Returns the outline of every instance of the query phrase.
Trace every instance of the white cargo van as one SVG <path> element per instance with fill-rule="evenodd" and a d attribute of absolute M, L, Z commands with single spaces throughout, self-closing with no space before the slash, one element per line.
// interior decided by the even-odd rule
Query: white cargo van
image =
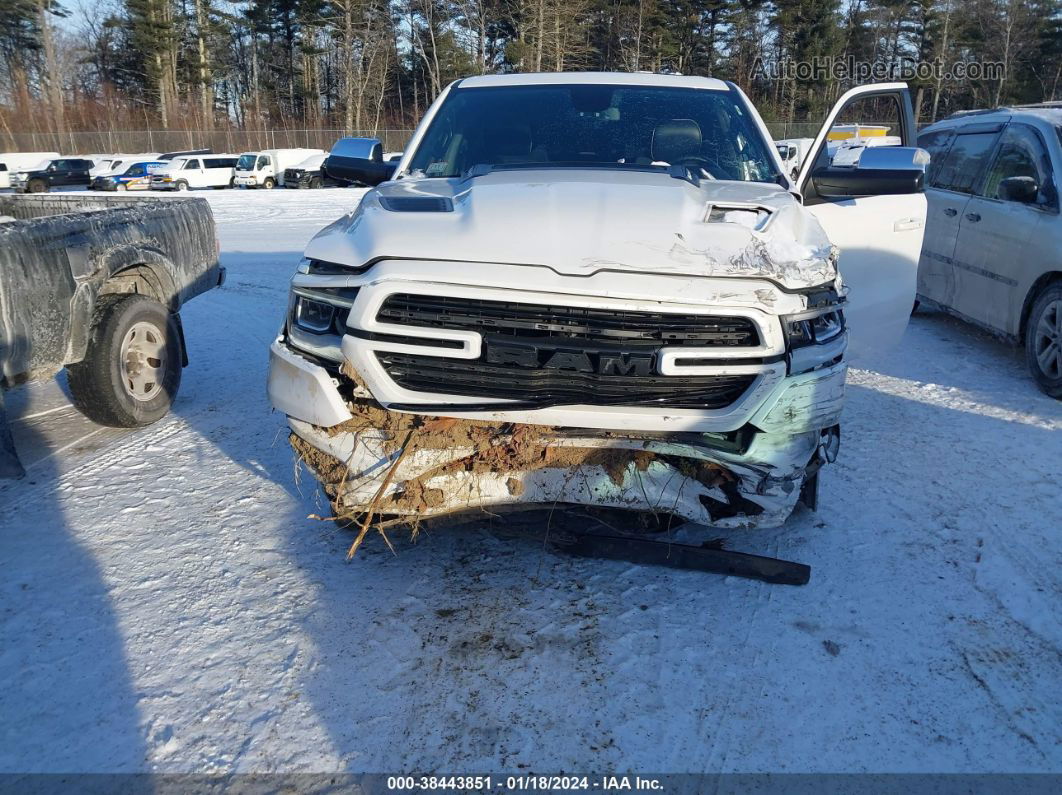
<path fill-rule="evenodd" d="M 10 188 L 10 174 L 18 171 L 32 170 L 43 164 L 43 163 L 60 157 L 59 153 L 55 152 L 5 152 L 0 154 L 0 189 Z"/>
<path fill-rule="evenodd" d="M 144 152 L 135 154 L 123 153 L 116 153 L 105 157 L 97 162 L 90 171 L 90 177 L 94 177 L 117 173 L 129 167 L 133 162 L 152 161 L 159 159 L 159 152 Z"/>
<path fill-rule="evenodd" d="M 233 186 L 234 170 L 239 157 L 235 154 L 211 154 L 176 158 L 163 168 L 157 170 L 152 174 L 151 190 L 171 190 L 184 191 L 197 188 L 210 188 L 221 189 Z"/>
<path fill-rule="evenodd" d="M 239 157 L 235 172 L 235 184 L 250 188 L 262 187 L 268 189 L 284 184 L 284 170 L 298 165 L 311 156 L 325 153 L 319 149 L 300 148 L 298 149 L 275 149 L 244 153 Z"/>

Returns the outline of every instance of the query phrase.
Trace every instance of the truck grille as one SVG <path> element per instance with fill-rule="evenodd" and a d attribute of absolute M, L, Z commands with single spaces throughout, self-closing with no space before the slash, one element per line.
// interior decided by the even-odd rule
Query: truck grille
<path fill-rule="evenodd" d="M 694 409 L 719 409 L 730 405 L 748 389 L 756 378 L 754 374 L 710 376 L 607 375 L 569 370 L 529 369 L 512 365 L 439 357 L 377 352 L 378 359 L 390 377 L 403 388 L 418 391 L 515 400 L 535 408 L 563 405 L 585 404 L 604 406 L 658 407 Z"/>
<path fill-rule="evenodd" d="M 532 341 L 622 343 L 625 348 L 641 347 L 655 349 L 663 345 L 709 347 L 756 347 L 760 341 L 755 324 L 749 318 L 645 311 L 620 311 L 582 307 L 554 306 L 527 303 L 404 294 L 391 294 L 378 311 L 377 321 L 419 327 L 477 331 Z"/>

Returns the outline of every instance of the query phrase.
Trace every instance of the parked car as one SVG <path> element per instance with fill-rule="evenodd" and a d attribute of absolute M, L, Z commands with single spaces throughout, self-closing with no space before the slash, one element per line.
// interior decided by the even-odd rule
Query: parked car
<path fill-rule="evenodd" d="M 94 166 L 91 160 L 79 158 L 55 158 L 37 168 L 13 173 L 10 178 L 11 187 L 20 192 L 33 193 L 47 192 L 53 187 L 90 186 L 89 170 Z"/>
<path fill-rule="evenodd" d="M 169 190 L 184 191 L 197 188 L 211 188 L 218 189 L 234 187 L 234 171 L 238 156 L 234 154 L 218 154 L 216 155 L 192 156 L 176 158 L 167 164 L 156 169 L 152 175 L 150 185 L 153 190 Z"/>
<path fill-rule="evenodd" d="M 658 512 L 710 526 L 751 527 L 782 524 L 799 500 L 814 506 L 821 467 L 836 456 L 848 358 L 898 341 L 909 321 L 925 218 L 924 173 L 929 155 L 913 146 L 916 128 L 905 83 L 857 87 L 841 97 L 816 138 L 796 183 L 789 177 L 760 116 L 737 85 L 717 79 L 663 75 L 562 73 L 474 76 L 449 85 L 429 109 L 392 177 L 366 194 L 356 209 L 315 235 L 292 282 L 287 321 L 271 349 L 268 389 L 272 405 L 287 415 L 295 448 L 325 486 L 337 517 L 369 522 L 374 514 L 411 519 L 517 504 L 568 504 Z M 828 161 L 826 132 L 842 118 L 867 118 L 866 104 L 891 107 L 905 146 L 867 149 L 856 166 L 835 167 Z M 377 168 L 376 141 L 333 148 L 327 170 L 343 148 L 342 177 Z"/>
<path fill-rule="evenodd" d="M 59 152 L 5 152 L 0 154 L 0 189 L 11 188 L 10 177 L 14 172 L 36 170 L 45 166 L 47 162 L 60 157 Z"/>
<path fill-rule="evenodd" d="M 29 379 L 51 377 L 65 367 L 74 404 L 95 422 L 116 427 L 137 427 L 155 422 L 167 413 L 180 385 L 182 367 L 188 364 L 179 311 L 185 302 L 221 283 L 224 271 L 219 265 L 214 222 L 209 205 L 203 200 L 154 201 L 84 194 L 76 196 L 25 197 L 0 195 L 0 216 L 12 219 L 0 224 L 0 390 Z M 3 419 L 3 395 L 0 391 L 0 477 L 18 476 L 22 470 Z"/>
<path fill-rule="evenodd" d="M 339 186 L 344 187 L 350 185 L 349 181 L 336 178 L 328 174 L 322 167 L 327 157 L 326 153 L 319 153 L 311 156 L 296 166 L 285 169 L 283 182 L 285 188 L 310 188 L 314 189 L 332 186 Z"/>
<path fill-rule="evenodd" d="M 146 190 L 151 187 L 151 178 L 154 171 L 167 165 L 166 161 L 133 161 L 127 166 L 109 174 L 101 175 L 92 180 L 91 186 L 93 190 L 113 191 Z"/>
<path fill-rule="evenodd" d="M 1024 347 L 1029 370 L 1042 391 L 1062 400 L 1062 266 L 1057 255 L 1062 244 L 1058 175 L 1062 173 L 1062 105 L 1050 105 L 999 108 L 958 114 L 921 130 L 918 143 L 932 153 L 926 193 L 929 205 L 927 229 L 919 266 L 918 297 Z"/>
<path fill-rule="evenodd" d="M 256 152 L 248 152 L 241 155 L 238 160 L 235 173 L 235 184 L 243 187 L 272 189 L 278 185 L 284 186 L 284 172 L 287 168 L 296 166 L 312 155 L 324 154 L 322 149 L 273 149 Z"/>

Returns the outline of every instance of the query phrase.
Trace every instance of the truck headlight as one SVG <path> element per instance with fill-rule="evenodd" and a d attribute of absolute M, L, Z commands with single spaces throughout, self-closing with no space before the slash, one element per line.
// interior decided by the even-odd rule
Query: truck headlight
<path fill-rule="evenodd" d="M 825 343 L 834 339 L 844 332 L 845 326 L 843 312 L 840 308 L 810 316 L 800 315 L 783 317 L 783 322 L 788 344 L 790 349 Z"/>
<path fill-rule="evenodd" d="M 346 319 L 357 296 L 358 288 L 332 287 L 307 288 L 296 287 L 291 297 L 290 322 L 294 327 L 317 335 L 328 334 L 343 336 L 346 332 Z"/>
<path fill-rule="evenodd" d="M 293 314 L 293 322 L 301 329 L 317 334 L 329 333 L 332 329 L 335 309 L 332 305 L 312 300 L 303 296 L 296 296 Z"/>

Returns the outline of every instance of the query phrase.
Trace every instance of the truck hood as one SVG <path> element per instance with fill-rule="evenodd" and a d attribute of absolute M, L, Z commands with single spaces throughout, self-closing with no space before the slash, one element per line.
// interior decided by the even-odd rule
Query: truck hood
<path fill-rule="evenodd" d="M 585 276 L 604 270 L 710 277 L 768 278 L 788 290 L 820 285 L 835 279 L 835 253 L 821 227 L 791 194 L 777 186 L 751 182 L 703 180 L 697 185 L 664 172 L 597 169 L 517 169 L 497 171 L 469 179 L 409 178 L 384 184 L 366 194 L 357 210 L 323 229 L 307 246 L 306 257 L 356 267 L 373 260 L 393 258 L 506 263 L 545 266 L 561 274 Z"/>

